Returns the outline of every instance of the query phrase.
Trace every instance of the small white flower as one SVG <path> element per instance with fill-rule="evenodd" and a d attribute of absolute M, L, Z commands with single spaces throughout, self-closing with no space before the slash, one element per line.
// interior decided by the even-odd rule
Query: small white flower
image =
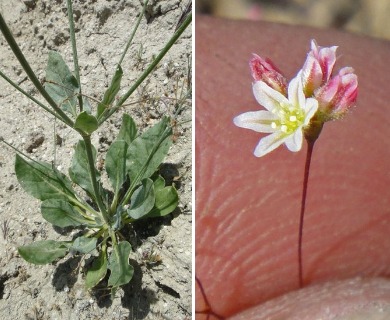
<path fill-rule="evenodd" d="M 257 102 L 268 110 L 263 110 L 243 113 L 234 118 L 234 124 L 240 127 L 250 129 L 259 132 L 271 134 L 261 139 L 255 149 L 254 154 L 256 157 L 260 157 L 272 151 L 285 142 L 287 148 L 291 151 L 296 152 L 301 149 L 303 140 L 303 128 L 308 125 L 318 108 L 318 101 L 313 98 L 306 98 L 303 91 L 300 72 L 296 77 L 292 79 L 288 86 L 288 98 L 279 92 L 273 89 L 262 81 L 258 81 L 253 84 L 253 92 Z"/>

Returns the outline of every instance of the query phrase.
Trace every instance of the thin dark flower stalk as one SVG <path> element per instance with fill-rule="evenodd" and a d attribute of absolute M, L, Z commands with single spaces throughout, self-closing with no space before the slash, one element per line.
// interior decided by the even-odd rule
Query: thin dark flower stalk
<path fill-rule="evenodd" d="M 315 141 L 311 141 L 307 140 L 308 147 L 307 149 L 305 165 L 304 174 L 303 187 L 301 205 L 300 215 L 299 228 L 298 251 L 298 255 L 299 277 L 299 287 L 302 288 L 304 284 L 303 274 L 302 251 L 302 243 L 303 233 L 304 217 L 306 205 L 306 200 L 308 184 L 310 169 L 311 160 L 314 147 Z"/>

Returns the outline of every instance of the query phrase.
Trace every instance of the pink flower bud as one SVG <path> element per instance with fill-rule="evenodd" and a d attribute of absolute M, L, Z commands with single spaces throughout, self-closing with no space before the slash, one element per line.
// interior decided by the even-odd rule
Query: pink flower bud
<path fill-rule="evenodd" d="M 320 87 L 330 79 L 332 72 L 336 59 L 336 52 L 337 46 L 327 47 L 322 47 L 318 46 L 314 39 L 311 42 L 311 50 L 308 54 L 302 70 L 302 80 L 304 88 L 305 95 L 308 97 L 312 95 L 315 90 Z"/>
<path fill-rule="evenodd" d="M 250 67 L 252 75 L 255 81 L 262 81 L 275 90 L 281 93 L 286 96 L 287 94 L 287 80 L 280 72 L 277 68 L 272 62 L 272 61 L 268 59 L 264 59 L 257 55 L 253 53 L 253 57 L 250 61 Z"/>
<path fill-rule="evenodd" d="M 315 91 L 314 95 L 319 103 L 319 112 L 327 119 L 337 119 L 341 117 L 355 104 L 357 96 L 357 90 L 358 82 L 356 74 L 355 75 L 352 67 L 344 67 L 339 72 L 339 73 L 323 86 Z"/>

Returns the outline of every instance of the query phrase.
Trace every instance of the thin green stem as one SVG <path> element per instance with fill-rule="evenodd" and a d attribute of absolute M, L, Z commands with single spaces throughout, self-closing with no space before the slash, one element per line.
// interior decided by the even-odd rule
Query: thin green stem
<path fill-rule="evenodd" d="M 53 130 L 53 157 L 52 164 L 53 170 L 56 166 L 57 160 L 57 141 L 56 124 L 56 119 L 54 119 Z"/>
<path fill-rule="evenodd" d="M 114 107 L 110 109 L 106 109 L 108 112 L 103 113 L 99 119 L 99 125 L 109 118 L 112 114 L 116 112 L 139 86 L 153 70 L 166 54 L 177 40 L 192 21 L 192 13 L 190 13 L 185 20 L 178 30 L 176 31 L 172 37 L 154 60 L 148 67 L 141 75 L 133 85 L 121 98 Z"/>
<path fill-rule="evenodd" d="M 120 256 L 119 251 L 116 250 L 118 250 L 118 246 L 116 245 L 118 245 L 116 236 L 115 232 L 111 229 L 109 231 L 109 235 L 112 241 L 112 244 L 115 252 L 118 257 Z"/>
<path fill-rule="evenodd" d="M 115 191 L 114 197 L 112 203 L 110 207 L 110 211 L 113 215 L 115 213 L 118 206 L 118 203 L 120 194 L 119 189 L 116 193 Z"/>
<path fill-rule="evenodd" d="M 3 17 L 0 12 L 0 28 L 8 44 L 14 53 L 19 62 L 30 79 L 36 88 L 45 99 L 55 111 L 57 113 L 57 117 L 62 121 L 71 127 L 74 125 L 73 121 L 59 108 L 55 102 L 46 91 L 33 71 L 22 52 L 16 42 Z"/>
<path fill-rule="evenodd" d="M 105 223 L 109 225 L 110 220 L 105 207 L 102 201 L 100 193 L 100 189 L 98 185 L 96 175 L 93 155 L 92 150 L 92 145 L 91 140 L 89 135 L 82 135 L 83 139 L 85 143 L 86 150 L 88 163 L 89 167 L 90 176 L 94 192 L 96 202 L 100 211 L 105 222 Z"/>
<path fill-rule="evenodd" d="M 81 113 L 83 110 L 83 105 L 82 94 L 80 76 L 79 71 L 78 58 L 76 42 L 75 33 L 72 4 L 72 0 L 67 0 L 68 16 L 69 23 L 70 35 L 72 46 L 73 55 L 74 69 L 75 76 L 77 80 L 79 87 L 79 93 L 78 98 L 80 110 Z"/>
<path fill-rule="evenodd" d="M 95 217 L 100 217 L 101 215 L 96 211 L 92 208 L 88 206 L 77 200 L 78 201 L 75 201 L 71 199 L 69 199 L 69 202 L 73 204 L 74 204 L 74 209 L 78 211 L 80 215 L 89 220 L 94 221 L 96 222 Z"/>
<path fill-rule="evenodd" d="M 121 65 L 124 58 L 131 44 L 137 30 L 141 21 L 143 16 L 144 16 L 147 4 L 148 4 L 149 0 L 146 0 L 144 3 L 142 12 L 138 18 L 136 24 L 128 41 L 125 49 L 118 63 L 118 65 Z"/>
<path fill-rule="evenodd" d="M 51 114 L 55 117 L 58 118 L 58 115 L 54 112 L 51 109 L 40 102 L 25 91 L 18 85 L 9 78 L 3 73 L 0 70 L 0 76 L 10 84 L 17 90 L 20 92 L 35 103 L 39 105 L 41 107 L 46 111 Z"/>
<path fill-rule="evenodd" d="M 299 278 L 299 287 L 302 288 L 304 284 L 303 274 L 302 251 L 302 243 L 303 233 L 304 217 L 306 205 L 306 201 L 308 184 L 310 169 L 311 160 L 314 146 L 316 140 L 307 140 L 308 147 L 307 149 L 304 175 L 303 186 L 302 198 L 301 203 L 301 207 L 299 225 L 298 253 Z"/>

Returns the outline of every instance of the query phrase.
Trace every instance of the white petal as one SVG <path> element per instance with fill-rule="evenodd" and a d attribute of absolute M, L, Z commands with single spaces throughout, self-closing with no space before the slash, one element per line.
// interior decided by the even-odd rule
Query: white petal
<path fill-rule="evenodd" d="M 261 157 L 268 153 L 272 151 L 285 142 L 286 136 L 285 134 L 279 131 L 278 131 L 261 139 L 255 149 L 254 154 L 257 157 Z"/>
<path fill-rule="evenodd" d="M 288 149 L 293 152 L 296 152 L 301 150 L 303 139 L 303 135 L 301 127 L 291 135 L 289 135 L 285 141 L 285 143 Z"/>
<path fill-rule="evenodd" d="M 288 89 L 288 96 L 289 100 L 292 105 L 297 107 L 304 108 L 305 104 L 305 96 L 303 91 L 303 87 L 301 75 L 301 71 L 300 71 L 295 78 L 292 79 L 289 84 Z"/>
<path fill-rule="evenodd" d="M 271 112 L 275 109 L 279 109 L 281 103 L 285 104 L 289 103 L 288 99 L 281 93 L 275 90 L 268 86 L 264 81 L 258 81 L 253 84 L 253 92 L 256 99 L 258 103 Z"/>
<path fill-rule="evenodd" d="M 291 80 L 288 86 L 288 96 L 290 103 L 294 105 L 295 107 L 298 103 L 298 97 L 297 95 L 299 83 L 298 76 L 297 76 Z"/>
<path fill-rule="evenodd" d="M 271 127 L 272 122 L 273 122 L 279 118 L 273 114 L 268 111 L 262 110 L 260 111 L 247 112 L 239 115 L 233 119 L 234 124 L 239 127 L 250 129 L 259 132 L 268 133 L 275 132 L 276 129 Z"/>
<path fill-rule="evenodd" d="M 316 99 L 312 98 L 308 98 L 307 100 L 306 98 L 305 113 L 305 118 L 304 125 L 310 124 L 309 123 L 311 119 L 317 111 L 318 109 L 318 102 Z"/>

